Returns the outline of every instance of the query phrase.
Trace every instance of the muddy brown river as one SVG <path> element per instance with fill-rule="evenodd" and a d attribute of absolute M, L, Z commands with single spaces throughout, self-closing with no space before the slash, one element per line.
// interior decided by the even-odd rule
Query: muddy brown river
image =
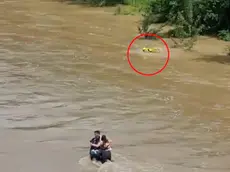
<path fill-rule="evenodd" d="M 130 41 L 137 35 L 136 28 L 137 17 L 132 16 L 114 16 L 108 9 L 90 8 L 50 1 L 28 0 L 15 1 L 9 0 L 2 0 L 0 4 L 0 129 L 0 166 L 2 172 L 74 172 L 78 171 L 121 172 L 230 172 L 230 65 L 212 61 L 198 60 L 191 54 L 186 58 L 184 54 L 174 52 L 166 69 L 159 75 L 152 77 L 144 77 L 137 74 L 131 69 L 126 60 L 126 49 Z M 87 161 L 89 141 L 95 129 L 100 129 L 113 140 L 113 155 L 115 162 L 102 168 L 98 169 Z M 162 65 L 162 58 L 144 59 L 137 55 L 134 62 L 140 70 L 151 72 Z M 210 46 L 217 43 L 209 42 L 201 49 L 205 52 L 214 51 Z"/>

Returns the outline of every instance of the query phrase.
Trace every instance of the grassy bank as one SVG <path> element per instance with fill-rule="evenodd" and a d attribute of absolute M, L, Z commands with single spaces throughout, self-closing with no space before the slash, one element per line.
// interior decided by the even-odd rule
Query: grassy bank
<path fill-rule="evenodd" d="M 92 6 L 102 7 L 103 6 L 116 6 L 116 10 L 114 12 L 115 15 L 142 15 L 142 19 L 138 28 L 139 33 L 154 33 L 159 35 L 165 38 L 178 38 L 179 42 L 175 41 L 175 45 L 179 46 L 191 48 L 199 35 L 207 35 L 217 37 L 222 40 L 226 41 L 230 41 L 230 19 L 229 15 L 230 7 L 230 0 L 71 0 L 72 3 L 82 3 L 89 4 Z"/>

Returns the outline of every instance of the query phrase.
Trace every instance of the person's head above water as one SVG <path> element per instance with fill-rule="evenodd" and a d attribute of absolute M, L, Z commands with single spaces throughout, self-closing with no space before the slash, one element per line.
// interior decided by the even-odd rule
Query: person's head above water
<path fill-rule="evenodd" d="M 96 137 L 100 137 L 100 132 L 101 131 L 98 130 L 94 131 L 95 138 Z"/>
<path fill-rule="evenodd" d="M 108 140 L 106 136 L 107 135 L 102 135 L 101 139 L 103 142 L 107 142 Z"/>

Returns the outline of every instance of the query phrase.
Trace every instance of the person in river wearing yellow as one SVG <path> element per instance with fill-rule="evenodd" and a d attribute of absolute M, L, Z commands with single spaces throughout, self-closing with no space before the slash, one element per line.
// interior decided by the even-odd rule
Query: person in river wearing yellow
<path fill-rule="evenodd" d="M 160 49 L 158 48 L 147 48 L 145 47 L 141 50 L 144 52 L 148 52 L 153 53 L 160 52 Z"/>

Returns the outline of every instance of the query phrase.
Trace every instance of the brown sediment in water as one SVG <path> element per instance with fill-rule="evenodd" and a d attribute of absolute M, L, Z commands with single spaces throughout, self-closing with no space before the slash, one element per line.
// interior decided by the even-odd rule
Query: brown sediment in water
<path fill-rule="evenodd" d="M 230 136 L 229 132 L 230 92 L 230 68 L 227 57 L 214 57 L 223 51 L 228 43 L 211 38 L 201 37 L 192 52 L 171 48 L 171 58 L 167 67 L 161 74 L 153 77 L 143 77 L 133 72 L 126 61 L 126 49 L 131 40 L 137 35 L 136 25 L 139 16 L 115 16 L 106 8 L 91 8 L 48 1 L 30 0 L 21 1 L 5 1 L 0 3 L 0 84 L 0 140 L 0 166 L 3 171 L 44 172 L 61 172 L 65 171 L 74 172 L 80 169 L 78 160 L 88 155 L 88 141 L 95 129 L 100 129 L 108 135 L 113 141 L 114 160 L 123 171 L 130 169 L 138 171 L 145 170 L 150 172 L 161 169 L 172 172 L 197 170 L 201 172 L 208 172 L 212 171 L 225 172 L 229 171 Z M 150 59 L 144 59 L 138 54 L 133 53 L 133 64 L 145 72 L 151 72 L 161 67 L 163 61 L 158 58 Z M 144 40 L 134 45 L 141 46 L 150 42 Z M 170 40 L 165 40 L 171 45 Z"/>

